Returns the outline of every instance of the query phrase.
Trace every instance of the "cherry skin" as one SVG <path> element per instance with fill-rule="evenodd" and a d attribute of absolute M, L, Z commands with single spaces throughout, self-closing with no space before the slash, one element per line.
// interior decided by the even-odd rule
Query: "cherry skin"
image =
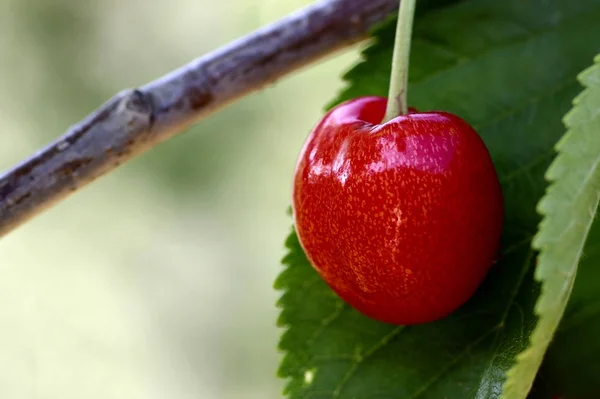
<path fill-rule="evenodd" d="M 368 317 L 388 323 L 409 325 L 434 321 L 448 315 L 466 302 L 476 291 L 495 259 L 499 246 L 503 215 L 503 200 L 498 178 L 488 151 L 478 134 L 461 118 L 446 112 L 417 112 L 413 111 L 381 124 L 388 100 L 378 97 L 362 97 L 342 104 L 330 111 L 309 135 L 300 155 L 294 175 L 293 204 L 294 223 L 301 244 L 310 262 L 324 280 L 343 300 Z"/>

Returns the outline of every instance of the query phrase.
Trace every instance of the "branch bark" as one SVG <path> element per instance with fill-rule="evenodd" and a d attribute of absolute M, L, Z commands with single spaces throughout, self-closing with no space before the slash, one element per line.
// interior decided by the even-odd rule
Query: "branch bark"
<path fill-rule="evenodd" d="M 73 126 L 61 137 L 0 176 L 0 236 L 4 235 L 70 194 L 123 163 L 181 132 L 200 119 L 248 93 L 259 89 L 283 76 L 336 50 L 361 41 L 370 29 L 398 7 L 398 0 L 323 0 L 204 56 L 140 88 L 126 90 L 116 95 L 86 118 Z"/>

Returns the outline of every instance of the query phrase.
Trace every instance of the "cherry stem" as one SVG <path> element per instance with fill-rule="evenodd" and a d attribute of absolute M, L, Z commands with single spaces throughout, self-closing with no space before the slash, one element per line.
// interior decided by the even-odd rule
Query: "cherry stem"
<path fill-rule="evenodd" d="M 386 122 L 398 116 L 408 114 L 407 94 L 409 61 L 414 13 L 416 0 L 401 0 L 399 9 L 395 40 L 393 53 L 391 74 L 387 106 L 383 122 Z"/>

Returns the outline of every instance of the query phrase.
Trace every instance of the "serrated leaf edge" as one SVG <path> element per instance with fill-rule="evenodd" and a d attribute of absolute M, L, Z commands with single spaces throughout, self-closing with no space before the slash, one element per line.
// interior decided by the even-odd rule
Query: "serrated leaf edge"
<path fill-rule="evenodd" d="M 579 191 L 574 194 L 568 191 L 568 187 L 563 188 L 567 181 L 577 173 L 564 165 L 578 150 L 568 149 L 567 145 L 577 133 L 577 128 L 600 115 L 600 106 L 597 114 L 584 120 L 573 118 L 580 110 L 582 103 L 591 91 L 600 90 L 600 54 L 594 58 L 594 64 L 582 72 L 577 77 L 584 89 L 573 101 L 573 107 L 563 118 L 567 131 L 555 146 L 557 154 L 546 173 L 546 178 L 550 183 L 545 195 L 538 203 L 537 211 L 543 217 L 537 233 L 532 242 L 532 249 L 539 251 L 538 263 L 534 278 L 542 284 L 540 295 L 536 303 L 535 311 L 539 318 L 536 326 L 530 338 L 530 345 L 516 357 L 516 362 L 507 373 L 501 399 L 521 399 L 527 396 L 531 388 L 546 351 L 563 316 L 571 292 L 586 239 L 594 219 L 600 197 L 600 192 L 590 202 L 589 212 L 581 217 L 582 221 L 576 221 L 572 212 L 589 182 L 589 178 L 597 171 L 600 165 L 600 151 L 596 155 L 596 159 L 592 161 L 590 169 L 581 183 Z M 561 238 L 570 233 L 578 236 L 579 245 L 570 257 L 570 262 L 562 260 L 561 264 L 566 264 L 566 269 L 545 265 L 554 262 L 550 259 L 553 250 L 560 246 Z M 550 230 L 560 215 L 569 213 L 571 221 L 557 238 Z M 560 288 L 560 296 L 548 290 L 549 279 L 556 279 Z"/>

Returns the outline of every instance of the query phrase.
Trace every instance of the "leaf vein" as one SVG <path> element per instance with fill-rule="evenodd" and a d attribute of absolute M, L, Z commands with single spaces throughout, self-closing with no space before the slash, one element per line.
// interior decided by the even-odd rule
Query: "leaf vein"
<path fill-rule="evenodd" d="M 332 399 L 339 399 L 342 390 L 359 368 L 361 364 L 379 350 L 383 348 L 396 336 L 406 327 L 404 326 L 398 326 L 387 333 L 375 344 L 368 350 L 364 354 L 357 358 L 355 357 L 356 360 L 351 366 L 342 378 L 335 389 L 332 394 Z"/>

